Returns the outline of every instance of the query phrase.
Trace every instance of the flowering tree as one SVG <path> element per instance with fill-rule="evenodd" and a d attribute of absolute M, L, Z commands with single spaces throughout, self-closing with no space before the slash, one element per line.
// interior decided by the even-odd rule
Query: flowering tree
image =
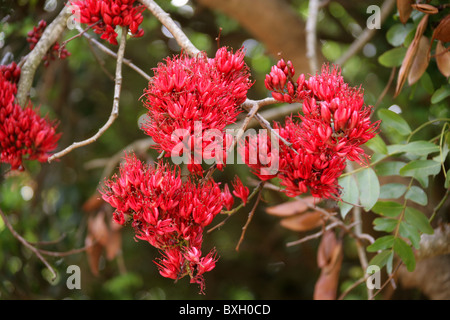
<path fill-rule="evenodd" d="M 33 171 L 33 163 L 39 162 L 50 168 L 82 149 L 97 145 L 121 119 L 119 112 L 123 87 L 127 85 L 123 64 L 145 81 L 139 100 L 131 102 L 144 110 L 135 132 L 144 136 L 129 145 L 121 145 L 116 156 L 101 162 L 104 170 L 92 196 L 81 208 L 89 213 L 83 247 L 62 252 L 45 250 L 16 230 L 7 213 L 8 205 L 2 204 L 0 212 L 4 224 L 14 239 L 29 249 L 51 273 L 50 282 L 59 276 L 46 256 L 71 257 L 85 251 L 92 274 L 98 275 L 103 249 L 108 260 L 121 259 L 122 232 L 133 231 L 126 236 L 147 243 L 159 253 L 159 257 L 140 257 L 145 265 L 152 260 L 160 276 L 177 281 L 185 277 L 207 295 L 207 278 L 221 263 L 221 251 L 212 243 L 204 244 L 207 235 L 225 233 L 230 218 L 238 213 L 249 213 L 234 250 L 239 251 L 256 212 L 265 206 L 265 211 L 290 232 L 300 232 L 300 238 L 286 243 L 291 248 L 316 239 L 317 265 L 320 270 L 311 298 L 320 299 L 344 298 L 360 285 L 365 284 L 361 297 L 373 299 L 405 269 L 410 275 L 423 259 L 448 253 L 448 229 L 443 215 L 440 226 L 436 225 L 436 216 L 441 215 L 448 198 L 449 181 L 446 163 L 450 141 L 447 97 L 450 91 L 446 78 L 449 74 L 449 53 L 444 44 L 449 41 L 448 5 L 412 4 L 408 1 L 384 1 L 379 19 L 399 19 L 386 34 L 387 40 L 394 48 L 379 55 L 379 65 L 392 68 L 391 76 L 381 95 L 372 106 L 365 101 L 364 85 L 352 86 L 341 69 L 362 47 L 366 48 L 377 29 L 367 27 L 343 56 L 336 58 L 323 46 L 323 65 L 318 51 L 318 13 L 325 8 L 345 11 L 344 7 L 312 0 L 307 3 L 305 50 L 309 69 L 299 72 L 292 59 L 277 56 L 259 81 L 248 63 L 248 46 L 233 47 L 220 45 L 222 35 L 218 32 L 218 44 L 212 54 L 197 48 L 183 29 L 153 0 L 77 0 L 66 2 L 51 24 L 41 20 L 27 35 L 30 51 L 16 62 L 6 55 L 0 70 L 0 149 L 6 183 Z M 40 63 L 49 68 L 58 60 L 72 61 L 78 58 L 67 49 L 82 38 L 86 39 L 98 63 L 113 82 L 111 111 L 105 124 L 92 136 L 78 142 L 64 138 L 65 132 L 52 117 L 42 115 L 30 90 Z M 179 51 L 151 65 L 153 76 L 124 57 L 126 45 L 141 41 L 147 31 L 146 19 L 153 19 L 164 26 Z M 431 97 L 431 103 L 443 105 L 443 115 L 422 121 L 414 131 L 396 108 L 389 108 L 384 101 L 402 96 L 406 79 L 411 87 L 418 82 Z M 360 276 L 340 286 L 347 241 L 355 248 Z M 97 53 L 114 57 L 116 73 L 111 77 Z M 427 71 L 431 59 L 436 63 L 439 79 L 433 82 Z M 422 129 L 439 126 L 438 133 L 430 138 L 418 136 Z M 264 98 L 251 99 L 252 89 L 259 84 L 263 88 Z M 67 25 L 76 28 L 77 34 L 60 42 Z M 395 92 L 388 98 L 396 66 L 400 66 Z M 236 167 L 245 168 L 250 174 L 241 175 Z M 124 261 L 120 260 L 120 273 L 125 274 Z M 432 192 L 443 195 L 429 201 Z M 442 83 L 441 89 L 433 90 L 435 82 Z M 78 153 L 77 161 L 84 162 L 83 153 Z M 209 1 L 198 1 L 209 7 Z"/>

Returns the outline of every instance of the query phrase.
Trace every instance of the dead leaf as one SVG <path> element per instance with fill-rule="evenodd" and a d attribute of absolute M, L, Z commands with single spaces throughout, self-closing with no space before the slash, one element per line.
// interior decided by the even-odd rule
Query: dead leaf
<path fill-rule="evenodd" d="M 89 217 L 88 222 L 88 232 L 92 239 L 98 243 L 103 246 L 106 246 L 108 242 L 109 235 L 109 231 L 107 226 L 105 222 L 105 215 L 103 211 L 99 211 L 95 216 L 96 217 Z"/>
<path fill-rule="evenodd" d="M 442 43 L 441 41 L 438 41 L 436 48 L 436 62 L 439 70 L 444 76 L 448 78 L 450 75 L 450 51 L 448 51 Z"/>
<path fill-rule="evenodd" d="M 439 12 L 438 8 L 434 7 L 433 5 L 427 4 L 413 4 L 411 5 L 413 9 L 420 11 L 427 14 L 436 14 Z"/>
<path fill-rule="evenodd" d="M 308 210 L 308 204 L 314 204 L 314 197 L 306 197 L 301 199 L 290 201 L 274 206 L 266 208 L 266 211 L 268 214 L 280 217 L 286 217 L 300 214 L 307 210 Z"/>
<path fill-rule="evenodd" d="M 417 82 L 421 77 L 426 70 L 429 64 L 430 58 L 429 53 L 428 55 L 430 45 L 430 41 L 427 37 L 422 35 L 418 43 L 418 47 L 411 66 L 408 76 L 408 84 L 411 85 Z"/>
<path fill-rule="evenodd" d="M 92 236 L 88 234 L 85 239 L 85 243 L 87 256 L 90 269 L 92 273 L 96 276 L 98 276 L 99 272 L 99 263 L 101 255 L 103 250 L 103 246 L 95 241 Z"/>
<path fill-rule="evenodd" d="M 318 211 L 308 211 L 310 212 L 305 212 L 299 215 L 291 216 L 280 220 L 280 224 L 281 226 L 290 230 L 299 232 L 311 230 L 321 226 L 323 222 L 322 213 Z"/>
<path fill-rule="evenodd" d="M 432 42 L 435 38 L 436 39 L 445 43 L 446 42 L 450 42 L 450 14 L 443 18 L 435 29 L 432 36 Z"/>
<path fill-rule="evenodd" d="M 98 211 L 105 202 L 102 200 L 100 194 L 96 192 L 83 204 L 82 209 L 83 211 L 87 212 Z"/>
<path fill-rule="evenodd" d="M 412 5 L 412 1 L 410 0 L 397 0 L 397 9 L 399 13 L 399 17 L 402 24 L 405 24 L 409 18 L 411 14 L 412 10 L 411 3 Z"/>
<path fill-rule="evenodd" d="M 424 15 L 417 27 L 416 31 L 415 36 L 408 49 L 404 58 L 398 74 L 397 83 L 395 92 L 394 97 L 398 96 L 402 89 L 410 70 L 412 64 L 418 49 L 420 40 L 423 34 L 426 29 L 427 24 L 429 15 Z"/>
<path fill-rule="evenodd" d="M 322 270 L 318 280 L 315 285 L 314 296 L 314 300 L 335 300 L 337 295 L 337 290 L 339 282 L 339 276 L 343 260 L 342 243 L 336 239 L 335 233 L 331 230 L 327 230 L 323 235 L 318 251 L 317 261 L 319 266 Z"/>
<path fill-rule="evenodd" d="M 109 260 L 113 260 L 122 249 L 122 226 L 110 219 L 110 230 L 109 235 L 108 242 L 106 246 L 106 258 Z"/>
<path fill-rule="evenodd" d="M 334 248 L 337 246 L 337 240 L 333 231 L 331 230 L 327 230 L 322 236 L 322 238 L 318 249 L 317 258 L 317 263 L 319 267 L 320 268 L 324 268 L 331 263 Z"/>

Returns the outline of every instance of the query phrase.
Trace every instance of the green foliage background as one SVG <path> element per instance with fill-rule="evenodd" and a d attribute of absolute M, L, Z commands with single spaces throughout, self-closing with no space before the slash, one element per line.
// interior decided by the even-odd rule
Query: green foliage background
<path fill-rule="evenodd" d="M 252 222 L 239 252 L 235 248 L 248 215 L 245 210 L 234 216 L 220 229 L 205 236 L 205 249 L 215 246 L 220 257 L 215 269 L 206 276 L 206 296 L 198 295 L 198 288 L 184 279 L 176 282 L 161 277 L 152 261 L 159 253 L 146 243 L 134 240 L 131 228 L 123 229 L 123 248 L 121 256 L 113 261 L 101 260 L 99 276 L 94 276 L 90 270 L 85 253 L 48 259 L 59 275 L 53 282 L 50 273 L 38 259 L 15 239 L 0 219 L 0 299 L 301 299 L 311 299 L 319 272 L 316 261 L 317 241 L 311 241 L 303 245 L 288 248 L 285 244 L 299 238 L 300 234 L 282 228 L 277 218 L 268 216 L 263 207 L 288 200 L 277 192 L 265 191 L 264 200 Z M 102 178 L 102 168 L 88 169 L 85 164 L 94 159 L 109 158 L 134 141 L 146 137 L 139 127 L 138 120 L 147 111 L 139 100 L 147 83 L 144 79 L 124 65 L 119 117 L 115 123 L 97 142 L 76 150 L 53 164 L 26 163 L 26 172 L 0 179 L 0 207 L 7 215 L 17 232 L 30 242 L 62 240 L 44 248 L 61 252 L 83 247 L 89 213 L 81 207 L 96 191 Z M 432 119 L 450 117 L 449 99 L 450 87 L 448 80 L 441 76 L 433 60 L 420 81 L 411 87 L 407 85 L 395 100 L 392 88 L 381 101 L 376 101 L 388 82 L 392 68 L 400 65 L 420 15 L 412 17 L 406 26 L 401 24 L 394 12 L 362 52 L 350 59 L 343 68 L 343 76 L 351 85 L 363 87 L 367 104 L 377 105 L 377 110 L 387 109 L 395 104 L 401 108 L 401 115 L 412 129 Z M 52 62 L 49 68 L 39 67 L 33 87 L 32 99 L 51 119 L 58 119 L 61 132 L 60 148 L 93 135 L 105 122 L 111 110 L 114 83 L 106 74 L 94 57 L 86 39 L 79 38 L 68 43 L 67 48 L 71 55 L 67 60 Z M 249 94 L 249 98 L 260 99 L 268 95 L 263 83 L 265 75 L 275 61 L 267 54 L 264 44 L 255 40 L 235 21 L 219 12 L 195 9 L 195 3 L 189 2 L 189 8 L 174 7 L 169 1 L 159 1 L 160 5 L 178 21 L 194 44 L 212 56 L 218 45 L 216 39 L 221 27 L 220 43 L 237 49 L 245 42 L 249 47 L 246 61 L 250 67 L 255 84 Z M 47 13 L 43 8 L 46 1 L 34 0 L 1 1 L 0 53 L 3 59 L 7 51 L 13 53 L 15 62 L 28 52 L 26 33 L 42 19 L 50 21 L 57 11 Z M 332 62 L 343 54 L 358 34 L 367 17 L 366 4 L 359 3 L 350 11 L 337 1 L 332 1 L 319 17 L 319 33 L 323 39 L 322 54 Z M 166 57 L 180 52 L 175 42 L 163 34 L 160 23 L 146 11 L 143 25 L 145 37 L 128 40 L 125 56 L 148 73 Z M 363 275 L 353 241 L 345 244 L 345 258 L 341 274 L 340 292 Z M 444 177 L 441 170 L 426 189 L 430 205 L 435 204 L 443 195 Z M 244 182 L 250 171 L 243 165 L 235 165 L 215 174 L 216 181 L 229 182 L 237 173 Z M 70 290 L 66 288 L 67 267 L 73 264 L 81 266 L 82 290 Z M 429 140 L 442 134 L 442 123 L 424 127 L 414 136 L 414 140 Z M 307 17 L 308 0 L 290 0 L 290 4 L 303 20 Z M 390 134 L 388 127 L 383 127 L 381 137 L 389 144 L 400 143 L 405 136 Z M 114 74 L 115 60 L 98 52 L 107 72 Z M 398 298 L 422 298 L 421 292 L 400 290 L 395 293 Z M 359 285 L 347 299 L 366 299 L 365 287 Z M 27 199 L 25 185 L 35 190 L 32 199 Z M 150 160 L 158 157 L 155 151 L 149 149 L 146 155 Z M 370 222 L 379 216 L 373 213 L 363 213 Z M 436 221 L 448 221 L 448 212 L 437 217 Z M 65 40 L 77 33 L 72 31 L 64 35 Z M 1 165 L 1 172 L 7 172 L 7 165 Z M 377 237 L 386 234 L 377 230 Z"/>

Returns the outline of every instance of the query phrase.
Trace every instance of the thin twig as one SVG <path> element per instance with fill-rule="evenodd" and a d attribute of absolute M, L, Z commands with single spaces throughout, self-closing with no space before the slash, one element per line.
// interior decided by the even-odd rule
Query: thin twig
<path fill-rule="evenodd" d="M 318 62 L 316 49 L 317 47 L 317 34 L 316 29 L 318 16 L 319 6 L 319 0 L 309 0 L 308 13 L 308 17 L 306 23 L 306 56 L 309 62 L 310 70 L 311 74 L 315 74 L 318 69 Z"/>
<path fill-rule="evenodd" d="M 59 55 L 60 55 L 62 51 L 69 42 L 77 38 L 82 36 L 85 33 L 91 28 L 100 23 L 103 20 L 98 20 L 98 21 L 90 25 L 83 30 L 79 32 L 79 33 L 64 41 L 60 46 L 59 51 Z"/>
<path fill-rule="evenodd" d="M 227 220 L 234 214 L 239 211 L 243 206 L 244 208 L 244 204 L 243 202 L 235 208 L 229 211 L 225 211 L 221 213 L 226 214 L 227 214 L 227 217 L 222 221 L 218 224 L 206 231 L 209 233 L 218 228 L 219 228 L 224 225 Z M 263 183 L 261 182 L 259 182 L 259 183 L 248 197 L 247 201 L 249 201 L 257 194 L 261 191 L 263 187 Z"/>
<path fill-rule="evenodd" d="M 111 81 L 114 81 L 114 76 L 107 70 L 105 66 L 105 62 L 100 58 L 94 48 L 92 43 L 89 40 L 88 42 L 88 46 L 98 64 L 102 70 Z"/>
<path fill-rule="evenodd" d="M 247 229 L 253 217 L 257 207 L 261 198 L 262 191 L 261 189 L 258 193 L 258 195 L 254 205 L 248 216 L 247 222 L 245 224 L 242 229 L 242 231 L 241 236 L 237 245 L 235 249 L 237 251 L 239 251 L 240 246 L 243 240 Z M 262 181 L 261 186 L 263 186 L 264 182 L 263 183 Z"/>
<path fill-rule="evenodd" d="M 113 104 L 112 111 L 108 120 L 103 127 L 101 127 L 97 133 L 93 136 L 83 141 L 75 142 L 71 145 L 65 149 L 49 157 L 48 162 L 50 162 L 63 156 L 74 150 L 74 149 L 88 145 L 96 141 L 100 137 L 101 137 L 106 130 L 113 124 L 119 113 L 119 102 L 122 83 L 122 65 L 125 49 L 127 31 L 127 27 L 123 27 L 117 57 L 116 69 L 115 82 Z"/>
<path fill-rule="evenodd" d="M 395 77 L 396 71 L 396 67 L 393 67 L 387 84 L 386 85 L 384 89 L 378 98 L 374 106 L 374 109 L 376 109 L 383 99 L 389 90 L 390 87 Z"/>
<path fill-rule="evenodd" d="M 339 296 L 338 300 L 343 300 L 348 294 L 349 293 L 355 288 L 362 283 L 366 281 L 366 276 L 365 276 L 356 281 L 350 286 Z"/>
<path fill-rule="evenodd" d="M 365 45 L 365 44 L 369 42 L 375 34 L 377 29 L 372 29 L 366 28 L 350 46 L 348 50 L 339 58 L 335 62 L 335 64 L 340 65 L 344 65 L 349 59 L 360 51 Z M 381 7 L 380 18 L 380 24 L 384 22 L 389 15 L 393 9 L 396 2 L 395 0 L 386 0 Z"/>
<path fill-rule="evenodd" d="M 147 9 L 151 11 L 154 16 L 163 24 L 174 37 L 174 38 L 180 46 L 188 55 L 192 56 L 196 56 L 200 51 L 192 43 L 185 34 L 171 18 L 169 14 L 164 11 L 161 7 L 152 0 L 139 0 Z"/>
<path fill-rule="evenodd" d="M 37 248 L 36 249 L 41 253 L 48 256 L 57 257 L 63 257 L 75 254 L 80 253 L 85 251 L 95 244 L 95 241 L 84 247 L 76 249 L 74 249 L 64 252 L 57 252 L 45 250 Z"/>
<path fill-rule="evenodd" d="M 57 40 L 65 29 L 67 20 L 72 13 L 65 6 L 51 24 L 46 27 L 41 37 L 32 51 L 28 55 L 21 69 L 21 74 L 18 85 L 16 97 L 18 104 L 24 107 L 28 99 L 29 92 L 32 85 L 35 73 L 43 58 L 50 48 Z"/>
<path fill-rule="evenodd" d="M 117 54 L 105 46 L 90 35 L 87 33 L 83 34 L 83 35 L 89 42 L 93 44 L 103 52 L 112 57 L 117 60 Z M 150 75 L 149 75 L 137 66 L 131 62 L 131 60 L 124 58 L 123 59 L 123 64 L 127 65 L 128 66 L 139 74 L 143 77 L 148 81 L 151 79 Z M 77 28 L 78 32 L 82 30 Z"/>
<path fill-rule="evenodd" d="M 328 225 L 323 229 L 316 233 L 309 235 L 297 240 L 286 243 L 286 246 L 289 247 L 301 244 L 308 241 L 318 238 L 323 235 L 324 231 L 330 230 L 338 226 L 339 224 L 335 222 Z"/>
<path fill-rule="evenodd" d="M 399 269 L 403 262 L 401 260 L 397 265 L 392 273 L 380 288 L 378 291 L 376 291 L 370 299 L 371 300 L 372 300 L 384 289 L 387 284 L 391 282 L 391 281 L 394 277 L 396 273 Z"/>
<path fill-rule="evenodd" d="M 52 274 L 52 281 L 56 279 L 57 275 L 52 267 L 48 262 L 41 254 L 37 248 L 36 248 L 32 245 L 15 231 L 8 219 L 1 209 L 0 210 L 0 214 L 4 222 L 4 223 L 10 231 L 14 237 L 26 247 L 30 249 L 43 263 L 50 271 Z"/>

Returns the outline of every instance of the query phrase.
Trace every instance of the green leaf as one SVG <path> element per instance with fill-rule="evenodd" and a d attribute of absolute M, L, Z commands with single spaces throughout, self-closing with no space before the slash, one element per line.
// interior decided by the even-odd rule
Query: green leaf
<path fill-rule="evenodd" d="M 388 150 L 385 143 L 382 138 L 378 135 L 375 136 L 375 137 L 366 142 L 366 146 L 375 152 L 382 154 L 387 154 Z"/>
<path fill-rule="evenodd" d="M 339 185 L 343 188 L 342 191 L 341 197 L 345 202 L 341 201 L 339 202 L 340 212 L 343 220 L 347 214 L 354 206 L 350 204 L 357 204 L 358 200 L 359 191 L 358 186 L 355 179 L 353 175 L 349 175 L 339 179 Z"/>
<path fill-rule="evenodd" d="M 392 46 L 397 47 L 403 44 L 408 33 L 414 28 L 414 24 L 412 23 L 408 23 L 404 25 L 400 23 L 398 23 L 389 28 L 389 29 L 386 34 L 386 38 L 387 40 Z"/>
<path fill-rule="evenodd" d="M 409 239 L 414 247 L 418 249 L 420 245 L 420 235 L 417 228 L 411 225 L 404 221 L 400 221 L 399 231 L 401 236 Z"/>
<path fill-rule="evenodd" d="M 411 272 L 414 271 L 415 267 L 415 259 L 414 254 L 412 249 L 403 239 L 399 238 L 395 238 L 395 240 L 393 246 L 394 251 L 395 251 L 405 264 L 407 268 L 407 270 Z"/>
<path fill-rule="evenodd" d="M 374 230 L 378 231 L 391 232 L 395 229 L 398 223 L 399 222 L 395 219 L 387 218 L 375 218 L 373 222 L 374 226 Z"/>
<path fill-rule="evenodd" d="M 360 202 L 366 211 L 369 211 L 375 204 L 378 200 L 380 192 L 380 186 L 378 178 L 373 169 L 369 167 L 361 171 L 356 174 L 356 178 L 358 182 Z"/>
<path fill-rule="evenodd" d="M 391 49 L 385 52 L 381 55 L 379 56 L 378 61 L 380 64 L 386 67 L 396 67 L 401 65 L 406 53 L 407 49 L 404 47 L 399 47 Z"/>
<path fill-rule="evenodd" d="M 404 184 L 398 183 L 387 183 L 389 184 L 382 185 L 380 189 L 380 194 L 379 198 L 382 199 L 396 199 L 402 196 L 405 192 L 407 188 Z"/>
<path fill-rule="evenodd" d="M 411 129 L 407 122 L 398 114 L 390 110 L 386 109 L 381 109 L 377 112 L 379 117 L 382 121 L 382 125 L 391 128 L 396 131 L 401 135 L 405 136 L 411 133 Z"/>
<path fill-rule="evenodd" d="M 395 161 L 387 161 L 389 162 L 384 162 L 380 163 L 375 166 L 375 170 L 378 176 L 382 176 L 399 175 L 400 173 L 400 169 L 405 166 L 405 162 Z"/>
<path fill-rule="evenodd" d="M 427 72 L 425 72 L 420 79 L 420 83 L 427 93 L 431 95 L 434 93 L 434 86 L 432 80 L 430 76 Z"/>
<path fill-rule="evenodd" d="M 420 211 L 414 208 L 410 207 L 406 207 L 405 214 L 405 220 L 409 223 L 417 228 L 422 232 L 428 234 L 433 234 L 434 232 L 433 228 L 431 226 L 427 217 Z"/>
<path fill-rule="evenodd" d="M 438 103 L 443 100 L 449 96 L 450 96 L 450 87 L 445 85 L 435 91 L 431 98 L 431 103 L 434 104 Z"/>
<path fill-rule="evenodd" d="M 424 156 L 430 154 L 430 153 L 439 152 L 439 146 L 430 142 L 426 141 L 416 141 L 403 145 L 399 144 L 391 145 L 387 148 L 390 155 L 391 155 L 404 152 L 409 153 L 415 155 Z"/>
<path fill-rule="evenodd" d="M 383 236 L 375 240 L 375 242 L 368 246 L 367 249 L 368 252 L 375 252 L 379 250 L 384 250 L 392 247 L 394 243 L 395 238 L 394 235 L 385 235 L 387 236 Z"/>
<path fill-rule="evenodd" d="M 386 251 L 382 251 L 375 256 L 370 260 L 369 265 L 376 265 L 380 267 L 380 269 L 384 267 L 388 261 L 391 256 L 393 255 L 393 251 L 391 250 L 384 250 Z"/>
<path fill-rule="evenodd" d="M 433 175 L 433 176 L 437 175 L 440 171 L 441 167 L 440 163 L 436 162 L 432 160 L 413 160 L 400 169 L 400 175 L 404 176 L 413 177 L 419 181 L 424 188 L 428 187 L 428 176 Z"/>
<path fill-rule="evenodd" d="M 411 187 L 407 192 L 404 198 L 412 201 L 418 204 L 423 206 L 427 205 L 428 201 L 428 199 L 427 195 L 423 189 L 419 187 L 415 186 L 411 186 Z"/>
<path fill-rule="evenodd" d="M 390 201 L 378 201 L 372 209 L 373 212 L 389 217 L 394 218 L 396 217 L 402 212 L 404 208 L 402 204 L 396 202 Z"/>

